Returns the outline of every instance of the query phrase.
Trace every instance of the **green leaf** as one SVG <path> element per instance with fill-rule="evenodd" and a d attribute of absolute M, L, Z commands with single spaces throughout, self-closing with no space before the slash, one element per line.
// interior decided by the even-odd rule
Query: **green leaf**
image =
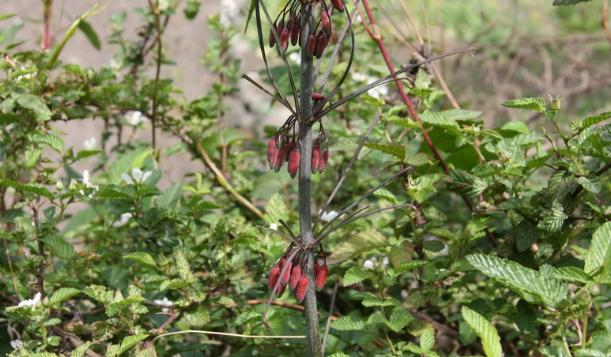
<path fill-rule="evenodd" d="M 158 207 L 165 209 L 174 209 L 179 201 L 181 196 L 182 190 L 182 184 L 176 183 L 166 189 L 157 199 L 157 203 Z"/>
<path fill-rule="evenodd" d="M 415 319 L 408 310 L 402 307 L 398 306 L 392 312 L 389 319 L 384 323 L 395 332 L 399 332 L 411 321 Z"/>
<path fill-rule="evenodd" d="M 52 114 L 46 104 L 38 97 L 34 95 L 30 94 L 13 94 L 13 97 L 16 101 L 21 107 L 32 111 L 35 115 L 36 121 L 46 121 L 50 119 Z"/>
<path fill-rule="evenodd" d="M 93 28 L 88 22 L 83 19 L 78 24 L 78 29 L 82 31 L 89 41 L 93 47 L 100 51 L 101 48 L 101 43 L 97 34 Z"/>
<path fill-rule="evenodd" d="M 123 257 L 125 259 L 131 260 L 143 265 L 154 267 L 158 267 L 154 259 L 149 253 L 141 251 L 137 251 L 128 254 Z"/>
<path fill-rule="evenodd" d="M 425 329 L 424 329 L 420 336 L 420 348 L 422 352 L 427 352 L 432 350 L 435 345 L 435 333 L 433 329 L 429 327 Z"/>
<path fill-rule="evenodd" d="M 554 6 L 559 6 L 574 5 L 584 2 L 592 1 L 590 0 L 554 0 L 553 5 Z"/>
<path fill-rule="evenodd" d="M 36 133 L 32 135 L 31 134 L 30 139 L 34 142 L 40 144 L 45 144 L 60 153 L 64 146 L 64 142 L 62 138 L 56 135 L 49 133 Z"/>
<path fill-rule="evenodd" d="M 49 303 L 52 305 L 56 305 L 68 300 L 77 295 L 81 293 L 81 291 L 77 289 L 68 287 L 69 288 L 61 288 L 57 290 L 53 293 L 49 299 Z"/>
<path fill-rule="evenodd" d="M 94 342 L 89 341 L 82 344 L 77 347 L 72 351 L 70 356 L 73 357 L 84 357 L 87 351 L 93 343 Z"/>
<path fill-rule="evenodd" d="M 265 211 L 265 219 L 268 223 L 273 224 L 279 224 L 280 220 L 288 221 L 289 215 L 289 211 L 281 195 L 276 193 L 271 196 L 268 202 Z"/>
<path fill-rule="evenodd" d="M 343 316 L 336 320 L 331 323 L 331 327 L 336 330 L 343 331 L 358 331 L 362 330 L 365 326 L 365 321 L 352 316 Z"/>
<path fill-rule="evenodd" d="M 384 144 L 370 143 L 366 143 L 365 146 L 369 148 L 389 154 L 394 156 L 401 160 L 405 159 L 405 149 L 402 145 L 398 144 Z"/>
<path fill-rule="evenodd" d="M 461 313 L 464 319 L 467 323 L 481 339 L 484 351 L 487 357 L 502 357 L 503 353 L 501 347 L 500 338 L 497 331 L 493 325 L 481 315 L 475 311 L 465 306 L 462 306 Z"/>
<path fill-rule="evenodd" d="M 502 129 L 500 130 L 507 131 L 511 131 L 516 132 L 522 134 L 528 134 L 529 132 L 527 125 L 520 121 L 510 121 L 503 125 Z"/>
<path fill-rule="evenodd" d="M 589 117 L 581 121 L 571 122 L 570 127 L 574 130 L 580 132 L 585 129 L 597 124 L 610 118 L 611 118 L 611 111 L 607 112 L 605 112 L 595 116 Z"/>
<path fill-rule="evenodd" d="M 558 305 L 562 300 L 566 298 L 568 291 L 568 287 L 559 280 L 535 270 L 523 266 L 515 262 L 498 257 L 480 254 L 473 254 L 466 257 L 471 265 L 484 274 L 507 286 L 531 303 L 542 303 L 552 306 Z"/>
<path fill-rule="evenodd" d="M 356 284 L 362 281 L 371 277 L 371 273 L 367 271 L 363 268 L 358 266 L 353 266 L 345 272 L 343 279 L 343 285 L 348 286 Z"/>
<path fill-rule="evenodd" d="M 584 269 L 586 273 L 591 274 L 595 273 L 602 268 L 604 264 L 609 264 L 609 259 L 611 255 L 611 222 L 606 222 L 595 231 L 593 235 L 590 247 L 586 256 Z"/>
<path fill-rule="evenodd" d="M 19 192 L 25 192 L 30 193 L 52 199 L 54 195 L 50 191 L 43 187 L 36 184 L 23 184 L 12 180 L 0 178 L 0 186 L 9 187 L 13 188 Z"/>
<path fill-rule="evenodd" d="M 119 350 L 119 354 L 126 352 L 135 346 L 140 342 L 144 340 L 148 337 L 148 334 L 141 333 L 141 334 L 134 335 L 125 337 L 121 343 Z"/>
<path fill-rule="evenodd" d="M 444 113 L 440 112 L 426 112 L 420 114 L 420 119 L 424 122 L 431 125 L 447 128 L 459 129 L 459 126 L 455 119 L 449 116 L 444 115 Z"/>
<path fill-rule="evenodd" d="M 585 177 L 578 177 L 577 181 L 584 189 L 588 191 L 596 194 L 600 192 L 601 190 L 601 186 L 599 183 L 591 181 Z"/>
<path fill-rule="evenodd" d="M 568 217 L 565 213 L 562 205 L 558 201 L 554 201 L 550 210 L 547 211 L 545 216 L 540 220 L 537 226 L 538 228 L 550 233 L 555 233 L 559 231 L 562 227 L 565 221 Z"/>
<path fill-rule="evenodd" d="M 538 97 L 533 98 L 526 98 L 514 99 L 506 101 L 502 105 L 509 108 L 515 108 L 520 109 L 533 110 L 541 113 L 545 113 L 545 103 L 542 98 Z"/>
<path fill-rule="evenodd" d="M 562 267 L 558 268 L 553 268 L 552 273 L 553 276 L 559 279 L 572 282 L 589 283 L 593 282 L 589 275 L 587 274 L 581 269 L 577 267 Z"/>
<path fill-rule="evenodd" d="M 47 247 L 52 254 L 53 255 L 61 259 L 67 260 L 74 256 L 75 252 L 73 246 L 57 235 L 51 235 L 44 238 L 44 241 Z"/>

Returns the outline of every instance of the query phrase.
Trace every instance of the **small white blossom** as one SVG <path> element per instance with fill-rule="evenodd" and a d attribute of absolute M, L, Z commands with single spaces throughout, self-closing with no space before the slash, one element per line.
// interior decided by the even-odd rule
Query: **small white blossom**
<path fill-rule="evenodd" d="M 164 299 L 157 299 L 153 301 L 156 305 L 164 307 L 162 308 L 162 312 L 167 312 L 169 311 L 168 307 L 169 308 L 173 306 L 173 302 L 166 297 L 162 298 Z"/>
<path fill-rule="evenodd" d="M 278 229 L 278 225 L 277 223 L 273 223 L 269 225 L 269 228 L 272 230 L 277 231 Z"/>
<path fill-rule="evenodd" d="M 363 267 L 367 270 L 373 270 L 375 265 L 373 261 L 368 259 L 363 263 Z"/>
<path fill-rule="evenodd" d="M 365 82 L 370 82 L 372 79 L 372 77 L 360 72 L 355 72 L 353 73 L 352 74 L 352 79 L 356 81 Z"/>
<path fill-rule="evenodd" d="M 301 63 L 301 57 L 299 52 L 292 52 L 288 57 L 290 60 L 294 62 L 298 65 L 302 64 Z"/>
<path fill-rule="evenodd" d="M 327 211 L 323 212 L 320 219 L 326 222 L 329 222 L 336 218 L 336 217 L 340 214 L 336 211 L 325 212 Z M 319 209 L 319 215 L 321 211 Z"/>
<path fill-rule="evenodd" d="M 37 292 L 33 298 L 21 301 L 17 306 L 18 307 L 31 307 L 33 310 L 37 304 L 41 301 L 41 293 L 39 292 Z"/>
<path fill-rule="evenodd" d="M 90 137 L 90 138 L 85 140 L 83 143 L 83 147 L 87 150 L 93 150 L 96 148 L 97 144 L 97 139 L 94 137 Z"/>
<path fill-rule="evenodd" d="M 93 185 L 90 181 L 90 174 L 88 170 L 84 170 L 82 175 L 82 179 L 81 180 L 86 187 L 94 189 L 94 191 L 97 191 L 99 189 L 98 185 Z M 83 190 L 80 190 L 80 193 L 84 195 L 85 194 Z M 91 194 L 88 196 L 90 197 L 93 195 Z"/>
<path fill-rule="evenodd" d="M 385 256 L 382 261 L 382 265 L 383 267 L 387 267 L 388 266 L 390 262 L 389 263 L 389 258 L 386 256 Z"/>
<path fill-rule="evenodd" d="M 118 221 L 116 221 L 113 225 L 113 227 L 120 227 L 126 225 L 133 216 L 131 213 L 127 212 L 122 214 L 121 215 Z"/>
<path fill-rule="evenodd" d="M 404 290 L 401 290 L 400 294 L 402 298 L 407 299 L 409 295 L 409 292 L 407 290 L 403 289 Z"/>
<path fill-rule="evenodd" d="M 63 190 L 64 187 L 62 182 L 60 181 L 62 180 L 58 180 L 57 182 L 56 180 L 56 186 L 57 190 Z"/>
<path fill-rule="evenodd" d="M 388 89 L 386 85 L 381 85 L 371 89 L 367 92 L 370 96 L 376 98 L 376 99 L 380 99 L 384 97 L 388 94 Z"/>
<path fill-rule="evenodd" d="M 141 124 L 145 119 L 148 119 L 139 111 L 129 111 L 124 116 L 125 120 L 129 125 L 133 126 L 137 126 Z"/>
<path fill-rule="evenodd" d="M 138 168 L 133 168 L 130 174 L 124 172 L 121 176 L 124 182 L 128 184 L 141 183 L 145 181 L 151 176 L 152 172 L 153 171 L 144 171 L 144 172 Z"/>
<path fill-rule="evenodd" d="M 15 350 L 17 350 L 23 347 L 23 343 L 20 339 L 10 340 L 10 346 Z"/>

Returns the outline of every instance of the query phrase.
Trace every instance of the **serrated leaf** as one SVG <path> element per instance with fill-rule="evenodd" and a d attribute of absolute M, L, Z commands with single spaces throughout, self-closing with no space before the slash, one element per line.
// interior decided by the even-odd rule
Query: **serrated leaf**
<path fill-rule="evenodd" d="M 363 296 L 363 300 L 361 302 L 363 306 L 368 307 L 379 307 L 394 306 L 398 305 L 398 301 L 396 299 L 389 297 L 379 297 L 371 293 L 367 293 Z"/>
<path fill-rule="evenodd" d="M 589 127 L 597 124 L 610 118 L 611 118 L 611 111 L 609 112 L 605 112 L 595 116 L 589 117 L 581 121 L 572 122 L 570 125 L 571 128 L 579 132 Z"/>
<path fill-rule="evenodd" d="M 601 187 L 599 183 L 591 181 L 585 177 L 578 177 L 577 181 L 584 189 L 588 191 L 596 194 L 600 192 L 601 191 Z"/>
<path fill-rule="evenodd" d="M 335 248 L 329 258 L 330 262 L 340 262 L 359 254 L 364 253 L 381 246 L 386 246 L 388 243 L 384 235 L 377 231 L 370 228 L 369 230 L 363 231 L 344 239 L 342 243 Z"/>
<path fill-rule="evenodd" d="M 54 195 L 50 191 L 43 187 L 36 184 L 23 184 L 12 180 L 0 178 L 0 186 L 9 187 L 13 188 L 19 192 L 25 192 L 30 193 L 52 199 Z"/>
<path fill-rule="evenodd" d="M 268 223 L 273 224 L 279 224 L 280 220 L 288 221 L 289 215 L 289 211 L 281 195 L 276 193 L 272 195 L 267 204 L 265 211 L 265 219 Z"/>
<path fill-rule="evenodd" d="M 405 149 L 402 145 L 398 144 L 384 144 L 370 143 L 366 143 L 365 146 L 369 148 L 389 154 L 394 156 L 401 160 L 405 159 Z"/>
<path fill-rule="evenodd" d="M 527 125 L 520 121 L 511 121 L 506 123 L 502 126 L 500 130 L 508 131 L 512 131 L 523 134 L 528 134 L 529 132 Z"/>
<path fill-rule="evenodd" d="M 72 351 L 70 356 L 73 357 L 84 357 L 87 351 L 93 343 L 94 342 L 88 341 L 87 341 L 77 347 Z"/>
<path fill-rule="evenodd" d="M 611 222 L 606 222 L 595 231 L 593 235 L 590 247 L 586 256 L 584 271 L 589 274 L 593 274 L 603 267 L 604 263 L 608 264 L 611 253 Z"/>
<path fill-rule="evenodd" d="M 38 97 L 34 95 L 30 94 L 14 94 L 13 97 L 20 106 L 33 112 L 37 121 L 46 121 L 50 119 L 52 113 L 44 102 Z"/>
<path fill-rule="evenodd" d="M 365 270 L 363 267 L 353 266 L 346 271 L 343 278 L 343 285 L 348 286 L 356 284 L 366 279 L 371 277 L 371 273 Z"/>
<path fill-rule="evenodd" d="M 503 354 L 499 336 L 497 331 L 493 325 L 481 315 L 475 311 L 465 306 L 462 306 L 461 313 L 464 319 L 467 323 L 481 339 L 484 351 L 487 357 L 502 357 Z"/>
<path fill-rule="evenodd" d="M 70 299 L 75 296 L 81 293 L 81 291 L 77 289 L 68 287 L 64 287 L 57 290 L 53 293 L 49 299 L 49 304 L 54 305 L 59 304 Z"/>
<path fill-rule="evenodd" d="M 393 310 L 389 318 L 385 323 L 390 329 L 397 333 L 401 331 L 410 321 L 414 320 L 414 318 L 408 310 L 404 308 L 399 306 L 394 309 Z"/>
<path fill-rule="evenodd" d="M 138 252 L 133 252 L 126 255 L 122 258 L 134 261 L 140 264 L 149 266 L 153 267 L 157 267 L 157 265 L 154 259 L 149 253 L 141 251 L 136 251 Z"/>
<path fill-rule="evenodd" d="M 72 258 L 75 254 L 73 246 L 67 242 L 59 236 L 55 235 L 44 237 L 44 241 L 47 247 L 51 254 L 61 259 L 65 259 L 66 260 Z"/>
<path fill-rule="evenodd" d="M 539 97 L 532 98 L 522 98 L 509 100 L 503 103 L 502 105 L 509 108 L 515 108 L 520 109 L 533 110 L 541 113 L 545 113 L 545 103 L 543 99 Z"/>
<path fill-rule="evenodd" d="M 574 282 L 587 283 L 593 282 L 589 275 L 585 273 L 582 269 L 575 267 L 561 267 L 559 268 L 554 268 L 552 271 L 552 275 L 557 278 L 562 280 Z"/>
<path fill-rule="evenodd" d="M 498 257 L 480 254 L 473 254 L 466 257 L 470 264 L 485 275 L 507 286 L 531 303 L 542 303 L 552 306 L 558 305 L 562 300 L 566 298 L 568 291 L 567 285 L 558 280 L 544 274 L 540 272 L 523 266 L 515 262 Z"/>
<path fill-rule="evenodd" d="M 128 336 L 123 339 L 119 348 L 119 354 L 126 352 L 135 346 L 140 342 L 144 340 L 148 337 L 148 334 L 138 334 L 136 335 Z"/>
<path fill-rule="evenodd" d="M 565 221 L 568 217 L 564 211 L 563 205 L 557 201 L 553 201 L 551 208 L 547 211 L 545 216 L 538 223 L 537 227 L 549 233 L 555 233 L 559 231 L 562 227 Z"/>
<path fill-rule="evenodd" d="M 352 316 L 343 316 L 336 320 L 331 323 L 331 327 L 339 331 L 358 331 L 362 330 L 365 326 L 365 321 Z"/>
<path fill-rule="evenodd" d="M 31 134 L 30 138 L 33 142 L 41 144 L 46 144 L 54 150 L 60 153 L 64 146 L 64 142 L 62 138 L 56 135 L 49 133 L 36 133 L 32 135 Z"/>
<path fill-rule="evenodd" d="M 88 22 L 83 19 L 83 20 L 80 21 L 78 25 L 78 29 L 82 31 L 93 47 L 100 51 L 101 47 L 101 43 L 97 34 L 94 29 Z"/>
<path fill-rule="evenodd" d="M 420 348 L 422 352 L 427 352 L 432 350 L 435 344 L 435 333 L 433 329 L 429 327 L 425 329 L 424 329 L 421 334 L 419 338 L 420 340 Z"/>
<path fill-rule="evenodd" d="M 424 122 L 428 124 L 441 127 L 448 128 L 458 129 L 459 127 L 458 123 L 454 119 L 450 117 L 445 115 L 441 112 L 426 112 L 420 114 L 420 119 Z"/>
<path fill-rule="evenodd" d="M 164 209 L 174 209 L 179 201 L 181 196 L 182 190 L 182 184 L 176 183 L 166 189 L 162 194 L 158 196 L 157 201 L 157 206 Z"/>

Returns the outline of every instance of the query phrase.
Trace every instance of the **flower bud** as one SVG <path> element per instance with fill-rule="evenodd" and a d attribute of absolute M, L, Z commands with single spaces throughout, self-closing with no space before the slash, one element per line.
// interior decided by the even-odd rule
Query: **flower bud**
<path fill-rule="evenodd" d="M 311 169 L 312 173 L 314 173 L 318 172 L 318 169 L 320 162 L 321 155 L 320 148 L 317 142 L 316 142 L 312 150 L 311 163 Z"/>
<path fill-rule="evenodd" d="M 298 148 L 294 147 L 289 154 L 288 171 L 292 179 L 296 176 L 299 169 L 300 158 L 300 154 Z"/>
<path fill-rule="evenodd" d="M 317 36 L 313 34 L 310 34 L 308 39 L 306 47 L 306 51 L 309 56 L 313 56 L 316 48 Z"/>
<path fill-rule="evenodd" d="M 303 300 L 307 291 L 309 284 L 309 279 L 306 275 L 302 275 L 302 276 L 299 280 L 295 294 L 296 294 L 296 299 L 300 304 Z"/>
<path fill-rule="evenodd" d="M 328 276 L 328 266 L 325 264 L 316 269 L 315 270 L 315 285 L 317 289 L 321 289 L 325 284 L 326 280 Z"/>
<path fill-rule="evenodd" d="M 342 12 L 344 11 L 345 7 L 342 1 L 343 0 L 331 0 L 332 3 L 334 7 L 337 11 Z"/>
<path fill-rule="evenodd" d="M 297 285 L 302 274 L 301 267 L 298 265 L 292 269 L 291 276 L 289 281 L 289 285 L 291 289 L 295 289 Z"/>

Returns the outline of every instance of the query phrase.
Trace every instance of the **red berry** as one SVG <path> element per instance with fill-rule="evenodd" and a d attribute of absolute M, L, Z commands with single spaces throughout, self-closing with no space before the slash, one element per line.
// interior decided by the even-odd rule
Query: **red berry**
<path fill-rule="evenodd" d="M 309 56 L 313 56 L 316 48 L 317 36 L 313 34 L 310 34 L 308 39 L 306 47 L 306 51 Z"/>
<path fill-rule="evenodd" d="M 289 281 L 289 285 L 291 289 L 295 289 L 295 288 L 297 285 L 302 274 L 301 267 L 298 265 L 292 269 L 291 276 Z"/>
<path fill-rule="evenodd" d="M 291 31 L 287 26 L 286 28 L 284 28 L 280 34 L 280 46 L 282 50 L 286 50 L 288 48 L 288 44 Z"/>
<path fill-rule="evenodd" d="M 290 261 L 287 261 L 283 266 L 281 270 L 281 284 L 285 285 L 285 284 L 289 282 L 291 274 L 292 264 Z"/>
<path fill-rule="evenodd" d="M 294 46 L 298 43 L 300 35 L 300 30 L 301 30 L 299 18 L 295 18 L 293 21 L 291 29 L 291 33 L 290 37 L 291 43 Z"/>
<path fill-rule="evenodd" d="M 273 289 L 277 282 L 280 275 L 280 267 L 277 265 L 275 265 L 270 271 L 268 283 L 269 288 L 272 289 Z"/>
<path fill-rule="evenodd" d="M 299 169 L 300 158 L 300 154 L 298 148 L 294 147 L 289 154 L 289 156 L 288 171 L 292 179 L 296 176 Z"/>
<path fill-rule="evenodd" d="M 342 12 L 344 11 L 345 7 L 342 1 L 343 0 L 331 0 L 332 3 L 334 7 L 337 11 Z"/>
<path fill-rule="evenodd" d="M 313 173 L 314 173 L 318 172 L 318 168 L 320 163 L 321 154 L 319 144 L 315 143 L 312 151 L 311 164 L 311 169 Z"/>
<path fill-rule="evenodd" d="M 309 284 L 309 279 L 306 275 L 302 275 L 302 276 L 299 280 L 296 291 L 296 298 L 299 303 L 303 300 L 307 291 Z"/>
<path fill-rule="evenodd" d="M 317 289 L 321 289 L 325 284 L 328 274 L 328 267 L 326 264 L 322 266 L 317 270 L 317 272 L 315 268 L 315 284 Z"/>
<path fill-rule="evenodd" d="M 324 100 L 325 98 L 322 94 L 318 92 L 314 92 L 313 94 L 312 92 L 312 97 L 311 97 L 314 102 L 315 100 L 315 102 Z"/>
<path fill-rule="evenodd" d="M 329 35 L 323 32 L 320 32 L 317 37 L 316 42 L 316 47 L 314 53 L 314 54 L 317 58 L 321 58 L 324 51 L 330 39 Z"/>
<path fill-rule="evenodd" d="M 328 162 L 329 157 L 329 153 L 328 149 L 326 149 L 322 152 L 320 161 L 318 167 L 318 172 L 322 172 L 326 169 Z"/>

